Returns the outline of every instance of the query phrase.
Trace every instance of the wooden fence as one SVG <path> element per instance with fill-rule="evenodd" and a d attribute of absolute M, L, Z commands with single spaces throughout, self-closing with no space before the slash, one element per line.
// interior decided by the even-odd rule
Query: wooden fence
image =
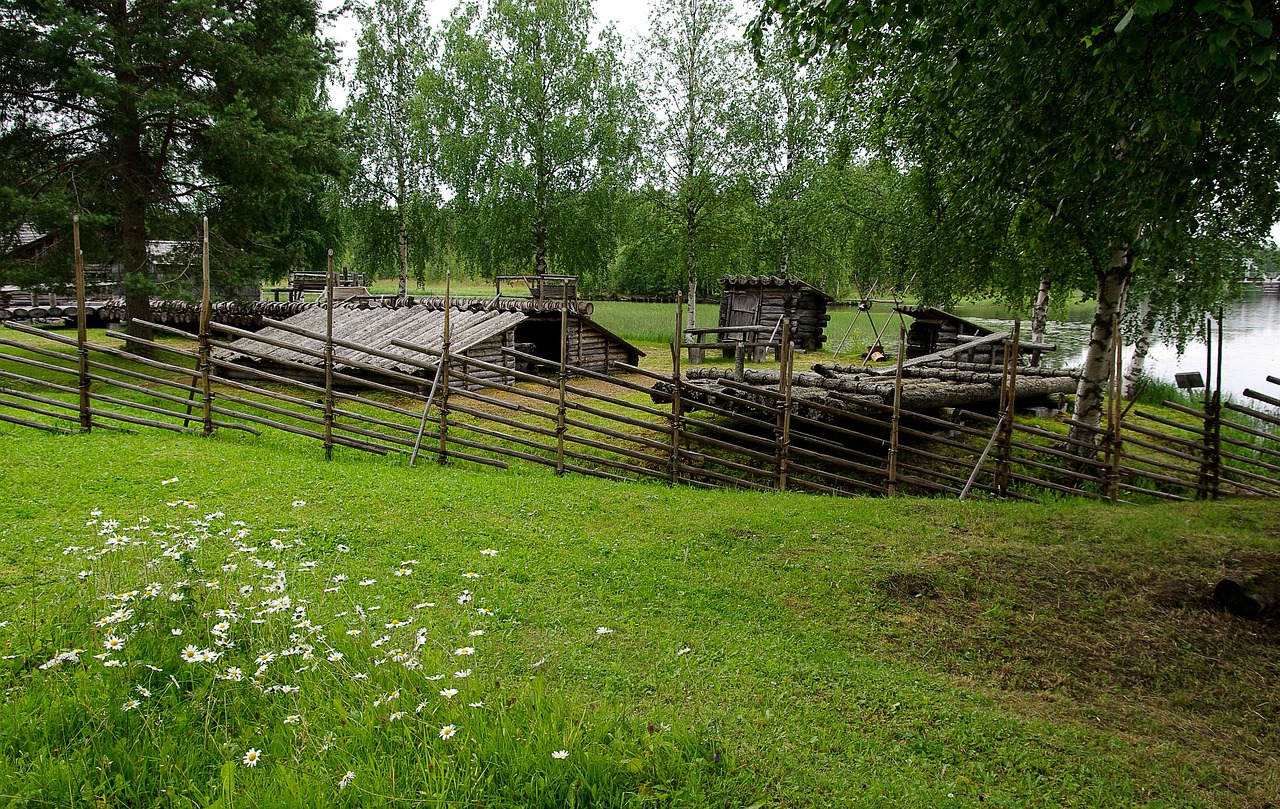
<path fill-rule="evenodd" d="M 148 324 L 159 334 L 187 338 L 181 343 L 129 340 L 152 349 L 150 358 L 127 353 L 122 346 L 89 343 L 81 312 L 76 338 L 11 321 L 0 330 L 0 422 L 63 432 L 144 427 L 209 435 L 218 430 L 276 430 L 319 442 L 329 456 L 337 446 L 379 454 L 402 453 L 413 463 L 421 454 L 503 468 L 514 462 L 545 465 L 564 472 L 618 480 L 646 478 L 710 488 L 804 491 L 827 494 L 924 494 L 967 497 L 978 491 L 1002 499 L 1034 500 L 1063 495 L 1109 500 L 1214 498 L 1225 495 L 1280 496 L 1280 392 L 1246 391 L 1248 405 L 1221 401 L 1220 389 L 1206 396 L 1203 410 L 1168 401 L 1163 416 L 1111 397 L 1102 427 L 1088 427 L 1063 420 L 1016 421 L 1017 329 L 1006 356 L 999 406 L 992 412 L 920 413 L 901 408 L 902 373 L 896 373 L 894 404 L 872 404 L 849 395 L 850 409 L 796 398 L 790 381 L 795 354 L 784 331 L 780 382 L 775 389 L 724 379 L 713 396 L 682 377 L 677 348 L 669 375 L 614 362 L 612 376 L 506 348 L 502 365 L 451 354 L 447 316 L 442 349 L 395 342 L 416 359 L 394 358 L 422 373 L 391 371 L 355 360 L 334 361 L 334 348 L 357 350 L 374 357 L 391 355 L 332 337 L 332 315 L 324 334 L 268 319 L 267 324 L 324 346 L 318 351 L 290 342 L 287 347 L 323 361 L 324 383 L 303 383 L 272 371 L 232 380 L 218 371 L 250 372 L 216 353 L 238 337 L 264 336 L 213 321 L 206 287 L 198 336 L 158 323 Z M 1078 426 L 1092 441 L 1069 438 L 1070 426 Z M 1113 378 L 1120 378 L 1119 354 L 1114 357 Z M 562 350 L 568 328 L 562 312 Z"/>

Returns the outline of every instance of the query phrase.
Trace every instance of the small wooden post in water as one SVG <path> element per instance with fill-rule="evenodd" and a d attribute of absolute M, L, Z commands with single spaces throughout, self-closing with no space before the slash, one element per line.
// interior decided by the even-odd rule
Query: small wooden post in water
<path fill-rule="evenodd" d="M 451 336 L 451 272 L 446 269 L 445 286 L 444 313 L 441 356 L 437 366 L 437 374 L 441 379 L 438 434 L 439 442 L 439 451 L 438 462 L 443 465 L 447 463 L 448 458 L 447 441 L 450 386 L 451 388 L 451 367 L 450 358 Z"/>
<path fill-rule="evenodd" d="M 790 321 L 784 312 L 780 347 L 781 353 L 779 389 L 783 396 L 782 407 L 778 415 L 777 440 L 777 487 L 779 491 L 786 491 L 789 466 L 789 450 L 792 394 L 792 368 L 794 357 L 794 351 L 790 341 Z"/>
<path fill-rule="evenodd" d="M 906 330 L 904 325 L 900 325 L 900 336 L 895 377 L 894 396 L 891 425 L 890 447 L 888 453 L 887 493 L 891 496 L 895 494 L 897 479 L 897 461 L 899 442 L 899 426 L 900 422 L 903 374 L 903 367 L 906 345 Z"/>
<path fill-rule="evenodd" d="M 680 467 L 680 434 L 682 421 L 681 374 L 680 360 L 684 311 L 682 294 L 678 292 L 676 296 L 677 310 L 675 337 L 672 347 L 673 370 L 672 375 L 672 402 L 671 421 L 672 431 L 671 436 L 670 481 L 672 485 L 678 484 Z"/>
<path fill-rule="evenodd" d="M 212 397 L 211 380 L 212 371 L 210 338 L 211 326 L 211 285 L 208 220 L 206 215 L 202 220 L 202 298 L 199 329 L 199 357 L 203 411 L 203 435 L 210 436 L 214 430 L 212 414 Z"/>
<path fill-rule="evenodd" d="M 77 307 L 77 346 L 79 405 L 80 427 L 82 432 L 91 432 L 92 422 L 88 358 L 86 297 L 83 256 L 81 251 L 79 217 L 73 215 L 73 243 Z"/>
<path fill-rule="evenodd" d="M 558 372 L 558 396 L 556 438 L 557 443 L 556 456 L 556 475 L 564 475 L 566 400 L 568 335 L 567 302 L 567 284 L 563 290 L 560 324 L 560 360 Z"/>
<path fill-rule="evenodd" d="M 325 388 L 324 411 L 324 443 L 326 460 L 331 460 L 334 446 L 333 437 L 334 409 L 333 384 L 334 351 L 333 334 L 334 284 L 334 251 L 329 248 L 327 256 L 326 291 L 326 339 L 324 351 Z"/>

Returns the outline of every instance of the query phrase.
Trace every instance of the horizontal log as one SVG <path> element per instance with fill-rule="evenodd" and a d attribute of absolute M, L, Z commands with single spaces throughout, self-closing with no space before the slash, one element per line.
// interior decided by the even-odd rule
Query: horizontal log
<path fill-rule="evenodd" d="M 74 431 L 67 430 L 58 426 L 25 419 L 4 413 L 0 413 L 0 421 L 20 426 L 53 432 L 58 434 L 69 435 L 74 434 Z"/>

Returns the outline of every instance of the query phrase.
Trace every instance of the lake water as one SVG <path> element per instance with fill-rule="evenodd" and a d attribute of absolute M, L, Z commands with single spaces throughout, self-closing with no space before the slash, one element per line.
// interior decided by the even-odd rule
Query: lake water
<path fill-rule="evenodd" d="M 1280 386 L 1267 382 L 1267 375 L 1280 377 L 1280 296 L 1251 292 L 1242 300 L 1226 309 L 1223 320 L 1222 388 L 1224 396 L 1229 393 L 1242 400 L 1246 387 L 1280 399 Z M 1083 360 L 1088 340 L 1090 312 L 1079 306 L 1071 310 L 1072 321 L 1049 321 L 1046 341 L 1058 344 L 1058 351 L 1046 358 L 1047 364 L 1058 366 L 1079 365 Z M 1172 382 L 1175 373 L 1197 371 L 1203 376 L 1206 370 L 1206 348 L 1202 338 L 1188 344 L 1180 356 L 1174 345 L 1162 341 L 1152 345 L 1147 362 L 1147 375 Z M 1011 328 L 1011 321 L 999 316 L 994 306 L 957 307 L 955 313 L 994 328 Z M 1126 366 L 1133 353 L 1132 345 L 1126 345 Z"/>

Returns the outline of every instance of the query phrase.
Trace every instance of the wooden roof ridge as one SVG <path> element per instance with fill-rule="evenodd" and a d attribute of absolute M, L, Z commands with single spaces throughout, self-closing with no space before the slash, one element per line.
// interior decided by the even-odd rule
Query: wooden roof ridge
<path fill-rule="evenodd" d="M 787 286 L 806 289 L 820 295 L 828 302 L 834 302 L 834 298 L 821 289 L 796 276 L 788 274 L 786 275 L 730 275 L 724 276 L 719 279 L 722 286 Z"/>

